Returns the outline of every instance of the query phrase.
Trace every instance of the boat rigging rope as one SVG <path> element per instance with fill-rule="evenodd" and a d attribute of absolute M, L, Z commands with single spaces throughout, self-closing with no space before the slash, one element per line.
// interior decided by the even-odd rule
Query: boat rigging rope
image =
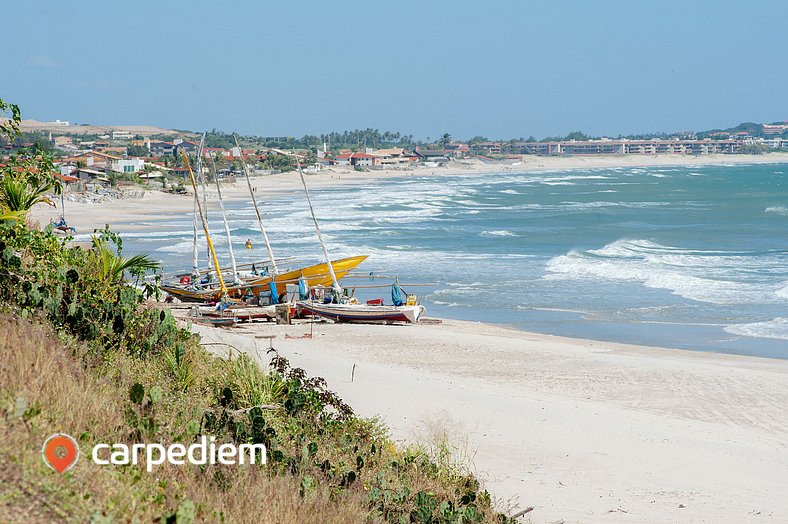
<path fill-rule="evenodd" d="M 237 135 L 233 134 L 234 139 L 239 152 L 248 187 L 251 197 L 260 229 L 272 264 L 273 276 L 277 276 L 279 273 L 266 230 L 261 217 L 254 192 L 252 188 L 250 180 L 249 169 L 243 157 Z"/>
<path fill-rule="evenodd" d="M 232 270 L 235 283 L 240 283 L 232 242 L 230 228 L 227 219 L 217 171 L 213 156 L 210 157 L 214 173 L 220 207 L 222 214 L 224 226 L 227 238 Z"/>
<path fill-rule="evenodd" d="M 199 266 L 198 243 L 198 227 L 197 223 L 198 219 L 198 211 L 197 211 L 199 199 L 198 193 L 195 189 L 194 194 L 193 219 L 193 251 L 192 255 L 193 267 L 192 273 L 195 279 L 199 279 Z M 205 133 L 203 133 L 198 150 L 198 158 L 201 158 L 204 145 Z M 199 170 L 199 163 L 198 168 Z"/>
<path fill-rule="evenodd" d="M 207 202 L 207 197 L 206 178 L 204 172 L 202 168 L 202 150 L 198 158 L 197 171 L 198 177 L 201 183 L 203 192 L 202 196 L 203 204 L 203 208 L 205 223 L 207 224 L 209 223 Z M 210 276 L 210 262 L 211 254 L 209 249 L 207 254 L 208 260 L 208 273 Z M 204 132 L 203 137 L 206 136 Z"/>
<path fill-rule="evenodd" d="M 341 295 L 342 289 L 338 282 L 320 230 L 305 179 L 305 177 L 300 163 L 300 159 L 294 153 L 293 157 L 295 158 L 301 180 L 304 188 L 312 218 L 314 223 L 319 242 L 321 246 L 332 281 L 332 287 L 335 291 L 338 299 Z"/>

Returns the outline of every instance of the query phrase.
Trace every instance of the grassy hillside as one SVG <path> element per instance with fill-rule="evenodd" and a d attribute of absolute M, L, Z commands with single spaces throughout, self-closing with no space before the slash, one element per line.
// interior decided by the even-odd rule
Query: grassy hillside
<path fill-rule="evenodd" d="M 122 256 L 122 240 L 107 230 L 97 236 L 92 249 L 71 248 L 49 231 L 34 230 L 20 222 L 0 221 L 0 436 L 0 522 L 28 522 L 195 522 L 504 522 L 509 519 L 492 511 L 489 496 L 472 476 L 446 458 L 448 453 L 431 454 L 419 449 L 397 449 L 379 422 L 359 418 L 318 379 L 272 355 L 271 365 L 263 368 L 243 354 L 224 360 L 207 353 L 196 336 L 178 326 L 170 313 L 145 298 L 157 295 L 155 285 L 140 291 L 125 283 L 146 271 Z M 158 466 L 148 473 L 144 466 L 100 466 L 90 462 L 90 451 L 96 443 L 192 443 L 198 435 L 214 435 L 219 442 L 266 444 L 268 465 L 224 466 Z M 83 454 L 75 467 L 60 476 L 47 467 L 39 454 L 44 439 L 54 432 L 64 432 L 78 439 Z"/>

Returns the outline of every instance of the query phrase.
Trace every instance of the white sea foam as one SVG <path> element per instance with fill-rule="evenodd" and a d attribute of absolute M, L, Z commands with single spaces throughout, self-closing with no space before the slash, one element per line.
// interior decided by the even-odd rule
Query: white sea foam
<path fill-rule="evenodd" d="M 506 230 L 494 230 L 492 231 L 482 231 L 481 236 L 505 237 L 514 237 L 518 235 L 512 231 Z"/>
<path fill-rule="evenodd" d="M 766 338 L 781 339 L 788 340 L 788 318 L 778 317 L 768 321 L 729 325 L 724 328 L 726 332 L 738 335 L 750 337 Z"/>
<path fill-rule="evenodd" d="M 752 304 L 777 303 L 779 298 L 775 293 L 775 286 L 750 276 L 754 270 L 767 271 L 771 268 L 778 272 L 784 263 L 784 256 L 764 254 L 749 256 L 745 253 L 727 253 L 712 251 L 688 250 L 662 245 L 645 240 L 619 240 L 600 249 L 583 252 L 574 250 L 550 260 L 546 266 L 548 280 L 597 279 L 636 282 L 650 288 L 669 290 L 674 294 L 696 301 L 717 304 Z"/>
<path fill-rule="evenodd" d="M 193 243 L 190 239 L 189 241 L 183 241 L 172 244 L 168 244 L 160 247 L 155 250 L 156 252 L 175 253 L 181 253 L 183 254 L 191 252 L 193 248 Z M 203 254 L 207 248 L 207 244 L 202 240 L 198 242 L 198 251 Z"/>
<path fill-rule="evenodd" d="M 449 302 L 438 300 L 431 300 L 432 303 L 436 305 L 440 305 L 452 308 L 459 307 L 469 308 L 470 307 L 474 307 L 474 305 L 469 303 Z"/>
<path fill-rule="evenodd" d="M 765 209 L 765 213 L 771 213 L 784 216 L 788 216 L 788 206 L 770 206 Z"/>

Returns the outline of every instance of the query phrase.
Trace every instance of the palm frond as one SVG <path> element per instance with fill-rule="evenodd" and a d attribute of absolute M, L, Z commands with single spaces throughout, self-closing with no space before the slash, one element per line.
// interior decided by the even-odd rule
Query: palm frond
<path fill-rule="evenodd" d="M 151 270 L 155 271 L 161 268 L 160 263 L 154 260 L 147 254 L 140 254 L 129 257 L 117 256 L 107 244 L 106 240 L 96 236 L 93 236 L 94 255 L 97 263 L 100 279 L 116 282 L 122 279 L 126 271 L 135 274 L 141 274 Z"/>

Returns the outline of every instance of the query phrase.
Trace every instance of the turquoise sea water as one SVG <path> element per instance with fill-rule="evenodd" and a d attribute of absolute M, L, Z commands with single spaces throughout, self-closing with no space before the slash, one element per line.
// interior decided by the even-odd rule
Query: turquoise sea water
<path fill-rule="evenodd" d="M 414 176 L 351 187 L 312 190 L 313 200 L 332 256 L 370 254 L 358 273 L 398 274 L 403 282 L 435 282 L 434 287 L 412 289 L 423 296 L 430 316 L 504 323 L 529 331 L 637 344 L 788 358 L 788 164 L 737 166 L 630 168 L 451 176 Z M 319 262 L 319 250 L 304 199 L 300 195 L 271 196 L 262 202 L 276 256 L 297 256 Z M 124 234 L 126 252 L 148 251 L 163 259 L 167 271 L 191 267 L 191 216 L 181 214 L 158 226 L 156 232 Z M 240 259 L 265 256 L 251 204 L 232 204 L 229 211 L 234 244 Z M 225 244 L 221 223 L 213 219 L 212 228 L 220 252 Z M 365 290 L 363 296 L 387 296 L 386 290 Z M 252 254 L 242 247 L 250 236 L 256 244 Z M 355 283 L 371 284 L 368 278 Z"/>

